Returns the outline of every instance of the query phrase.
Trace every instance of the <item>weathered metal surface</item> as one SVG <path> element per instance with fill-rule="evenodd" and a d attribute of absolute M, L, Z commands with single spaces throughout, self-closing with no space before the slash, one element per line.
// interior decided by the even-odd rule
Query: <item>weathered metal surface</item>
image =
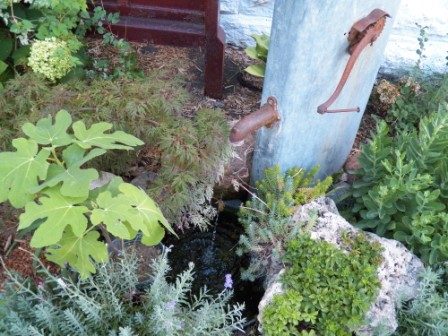
<path fill-rule="evenodd" d="M 355 47 L 363 38 L 369 30 L 375 30 L 376 35 L 371 42 L 372 44 L 381 33 L 384 27 L 386 17 L 390 17 L 390 15 L 384 11 L 380 9 L 374 9 L 370 14 L 355 23 L 352 27 L 348 35 L 349 45 L 348 51 L 351 56 Z"/>
<path fill-rule="evenodd" d="M 346 83 L 356 61 L 361 53 L 368 44 L 372 45 L 378 38 L 384 28 L 386 17 L 391 17 L 387 13 L 379 9 L 374 9 L 369 15 L 355 23 L 352 27 L 348 35 L 349 47 L 347 51 L 351 56 L 349 59 L 345 69 L 337 86 L 334 92 L 326 102 L 318 106 L 317 112 L 321 114 L 329 113 L 350 112 L 360 112 L 360 107 L 353 108 L 328 110 L 329 106 L 333 104 L 338 97 Z"/>
<path fill-rule="evenodd" d="M 263 178 L 265 169 L 278 164 L 282 172 L 294 167 L 310 169 L 319 164 L 320 169 L 315 178 L 320 179 L 338 172 L 343 165 L 352 149 L 359 126 L 380 67 L 384 59 L 384 52 L 392 28 L 393 18 L 397 16 L 400 0 L 369 0 L 365 1 L 353 0 L 302 0 L 298 1 L 286 0 L 275 0 L 275 4 L 269 51 L 263 87 L 263 103 L 270 96 L 276 96 L 281 120 L 271 128 L 262 127 L 257 132 L 257 142 L 254 153 L 251 175 L 251 184 Z M 380 8 L 391 15 L 392 19 L 388 19 L 383 31 L 372 47 L 366 48 L 357 59 L 349 78 L 337 100 L 330 108 L 360 107 L 360 113 L 329 113 L 323 115 L 316 113 L 317 106 L 326 101 L 333 92 L 338 83 L 350 57 L 347 51 L 347 35 L 355 22 L 371 13 L 374 8 Z M 304 46 L 313 46 L 305 51 Z"/>
<path fill-rule="evenodd" d="M 235 143 L 239 142 L 246 138 L 249 134 L 258 129 L 264 126 L 270 129 L 275 123 L 281 119 L 278 111 L 277 102 L 276 98 L 271 96 L 267 99 L 267 103 L 261 106 L 260 109 L 246 116 L 237 123 L 232 129 L 229 138 L 230 142 Z"/>

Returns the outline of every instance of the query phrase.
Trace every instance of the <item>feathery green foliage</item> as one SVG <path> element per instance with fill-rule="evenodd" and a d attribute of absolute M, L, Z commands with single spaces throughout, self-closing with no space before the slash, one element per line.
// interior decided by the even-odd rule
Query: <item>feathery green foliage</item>
<path fill-rule="evenodd" d="M 309 233 L 304 233 L 287 243 L 283 260 L 287 266 L 285 272 L 280 279 L 285 294 L 276 295 L 273 300 L 266 308 L 263 314 L 262 322 L 264 334 L 269 336 L 304 335 L 323 335 L 350 336 L 354 330 L 364 322 L 365 314 L 373 303 L 380 286 L 376 270 L 381 261 L 380 253 L 381 249 L 379 244 L 369 242 L 364 232 L 350 238 L 346 233 L 343 238 L 342 250 L 326 242 L 311 239 Z M 344 250 L 350 251 L 345 254 Z"/>
<path fill-rule="evenodd" d="M 6 293 L 0 299 L 0 331 L 2 335 L 20 336 L 37 335 L 84 335 L 88 336 L 131 335 L 149 336 L 214 335 L 232 335 L 233 330 L 240 329 L 245 321 L 242 317 L 243 305 L 238 304 L 230 305 L 229 301 L 233 294 L 233 290 L 225 289 L 219 294 L 213 297 L 204 287 L 198 296 L 190 296 L 194 274 L 193 265 L 176 277 L 174 284 L 167 282 L 166 276 L 170 268 L 167 256 L 168 251 L 164 250 L 161 256 L 152 262 L 152 284 L 146 292 L 139 292 L 137 285 L 137 265 L 135 253 L 126 250 L 119 259 L 103 264 L 97 264 L 98 273 L 85 279 L 74 280 L 68 276 L 54 276 L 41 265 L 41 281 L 36 283 L 30 279 L 24 280 L 13 274 L 6 283 Z"/>
<path fill-rule="evenodd" d="M 60 108 L 69 111 L 73 117 L 83 119 L 87 125 L 104 120 L 110 121 L 116 129 L 135 135 L 147 144 L 140 152 L 140 158 L 133 152 L 125 153 L 111 151 L 95 160 L 93 166 L 99 169 L 125 175 L 131 165 L 146 164 L 138 170 L 150 170 L 157 174 L 157 178 L 147 191 L 156 201 L 169 221 L 183 227 L 193 225 L 205 229 L 209 220 L 215 213 L 213 208 L 209 206 L 213 186 L 223 173 L 223 164 L 230 154 L 230 147 L 227 141 L 229 127 L 221 110 L 204 109 L 198 111 L 191 117 L 182 116 L 181 109 L 188 97 L 179 78 L 167 80 L 164 74 L 155 72 L 143 79 L 109 81 L 97 79 L 89 83 L 72 81 L 68 84 L 61 84 L 50 87 L 30 73 L 10 81 L 0 96 L 0 147 L 7 149 L 10 139 L 23 135 L 18 131 L 25 121 L 34 122 L 49 114 L 54 115 Z"/>
<path fill-rule="evenodd" d="M 242 278 L 253 281 L 258 277 L 264 275 L 272 257 L 279 261 L 284 249 L 284 245 L 291 239 L 296 237 L 299 232 L 305 230 L 305 226 L 310 224 L 293 223 L 292 216 L 299 206 L 309 202 L 326 192 L 332 181 L 331 177 L 327 177 L 324 181 L 312 181 L 319 168 L 315 167 L 307 172 L 303 169 L 296 168 L 288 170 L 285 174 L 280 173 L 280 169 L 278 165 L 265 171 L 265 177 L 256 183 L 257 193 L 241 208 L 239 219 L 244 226 L 245 232 L 240 238 L 237 254 L 241 255 L 246 252 L 250 252 L 252 256 L 249 268 L 242 271 Z"/>
<path fill-rule="evenodd" d="M 401 336 L 415 335 L 422 336 L 443 336 L 448 334 L 448 293 L 443 290 L 441 273 L 427 268 L 421 275 L 420 286 L 416 296 L 411 302 L 401 302 L 397 310 L 397 314 L 399 327 L 394 335 Z"/>
<path fill-rule="evenodd" d="M 402 242 L 421 258 L 426 263 L 431 265 L 448 259 L 448 216 L 443 210 L 447 207 L 448 186 L 448 105 L 440 105 L 439 110 L 421 119 L 418 127 L 405 129 L 393 139 L 389 135 L 390 128 L 384 122 L 380 122 L 371 142 L 363 147 L 362 153 L 358 160 L 363 167 L 357 172 L 361 177 L 353 185 L 353 193 L 356 203 L 352 211 L 359 215 L 358 226 L 374 230 L 379 235 L 394 238 Z"/>

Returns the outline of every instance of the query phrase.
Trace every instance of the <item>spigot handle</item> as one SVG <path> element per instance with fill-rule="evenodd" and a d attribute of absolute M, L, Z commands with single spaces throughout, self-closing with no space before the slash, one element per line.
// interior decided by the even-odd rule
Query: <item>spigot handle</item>
<path fill-rule="evenodd" d="M 359 112 L 360 108 L 339 109 L 333 110 L 328 110 L 329 106 L 333 104 L 338 97 L 344 87 L 358 57 L 367 45 L 372 45 L 374 41 L 378 38 L 384 28 L 386 17 L 390 17 L 390 15 L 379 9 L 374 9 L 369 15 L 355 23 L 352 27 L 348 35 L 349 45 L 347 52 L 351 55 L 349 59 L 339 82 L 334 92 L 326 102 L 318 106 L 317 111 L 320 114 L 346 112 Z"/>

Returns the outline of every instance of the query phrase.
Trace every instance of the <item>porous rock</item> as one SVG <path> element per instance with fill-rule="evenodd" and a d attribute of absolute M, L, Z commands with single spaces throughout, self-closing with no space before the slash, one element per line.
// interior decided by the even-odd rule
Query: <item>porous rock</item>
<path fill-rule="evenodd" d="M 367 324 L 357 329 L 355 334 L 365 336 L 374 335 L 374 327 L 380 326 L 391 334 L 398 326 L 396 318 L 395 306 L 399 299 L 410 300 L 415 296 L 419 285 L 418 275 L 423 271 L 424 264 L 403 245 L 397 241 L 380 237 L 368 232 L 369 239 L 379 242 L 384 250 L 382 254 L 383 260 L 377 271 L 381 286 L 378 296 L 366 315 Z M 292 219 L 297 222 L 307 221 L 313 212 L 317 212 L 317 221 L 311 231 L 311 237 L 329 242 L 341 248 L 341 232 L 346 232 L 354 234 L 360 231 L 340 216 L 334 203 L 331 199 L 322 197 L 299 208 Z M 272 299 L 274 295 L 283 292 L 279 280 L 279 274 L 268 274 L 266 293 L 259 305 L 259 320 L 261 320 L 263 309 Z"/>
<path fill-rule="evenodd" d="M 100 171 L 99 176 L 98 178 L 92 181 L 91 182 L 89 186 L 89 190 L 93 190 L 94 189 L 99 188 L 109 183 L 116 175 L 113 174 L 109 172 Z"/>
<path fill-rule="evenodd" d="M 141 188 L 141 189 L 146 190 L 157 178 L 157 174 L 153 172 L 149 171 L 144 171 L 139 174 L 133 179 L 132 178 L 131 184 Z"/>

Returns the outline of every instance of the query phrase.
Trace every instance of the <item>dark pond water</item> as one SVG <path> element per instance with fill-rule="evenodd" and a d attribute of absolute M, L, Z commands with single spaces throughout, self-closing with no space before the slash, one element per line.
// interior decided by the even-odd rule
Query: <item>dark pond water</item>
<path fill-rule="evenodd" d="M 225 278 L 226 274 L 232 274 L 234 293 L 234 301 L 246 304 L 245 314 L 248 319 L 252 319 L 258 312 L 258 304 L 263 294 L 261 282 L 248 282 L 240 280 L 240 268 L 248 266 L 248 256 L 239 257 L 235 253 L 239 237 L 244 232 L 237 219 L 237 215 L 225 211 L 220 213 L 210 230 L 206 232 L 196 231 L 188 231 L 181 235 L 179 239 L 168 238 L 163 244 L 173 246 L 169 256 L 172 275 L 178 274 L 187 269 L 190 262 L 195 263 L 195 280 L 193 284 L 193 292 L 198 293 L 200 288 L 205 285 L 213 293 L 220 293 L 224 288 Z"/>

